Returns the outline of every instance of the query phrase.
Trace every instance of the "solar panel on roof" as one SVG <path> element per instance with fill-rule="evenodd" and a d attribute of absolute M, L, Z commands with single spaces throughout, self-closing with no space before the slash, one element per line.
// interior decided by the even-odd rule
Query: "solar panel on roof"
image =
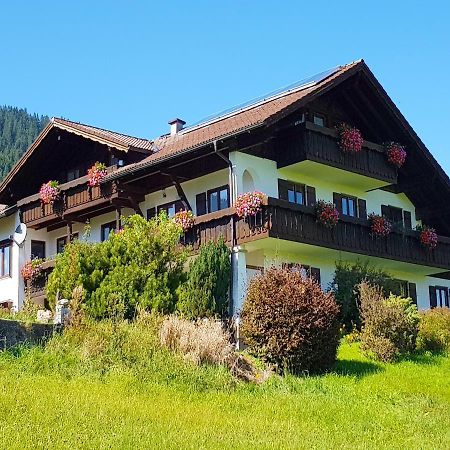
<path fill-rule="evenodd" d="M 183 129 L 181 133 L 188 132 L 195 128 L 209 124 L 217 120 L 222 119 L 227 116 L 246 109 L 287 94 L 296 91 L 301 90 L 314 85 L 322 81 L 338 71 L 340 67 L 338 66 L 307 78 L 271 92 L 262 96 L 253 99 L 233 107 L 211 115 Z"/>

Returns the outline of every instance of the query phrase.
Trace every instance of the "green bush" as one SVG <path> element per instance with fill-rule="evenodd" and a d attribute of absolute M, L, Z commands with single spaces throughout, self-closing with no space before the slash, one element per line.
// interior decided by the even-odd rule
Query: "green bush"
<path fill-rule="evenodd" d="M 176 291 L 184 278 L 183 267 L 186 260 L 186 251 L 179 246 L 179 239 L 182 231 L 173 221 L 168 219 L 165 213 L 148 221 L 137 215 L 125 219 L 124 229 L 117 233 L 112 233 L 107 241 L 96 244 L 79 241 L 74 242 L 67 246 L 62 254 L 57 256 L 55 268 L 49 278 L 47 293 L 50 304 L 54 306 L 57 295 L 70 299 L 75 288 L 84 288 L 84 310 L 88 316 L 98 319 L 109 317 L 120 318 L 133 318 L 138 309 L 159 311 L 165 313 L 174 312 L 177 299 Z"/>
<path fill-rule="evenodd" d="M 332 293 L 324 293 L 316 282 L 309 278 L 303 278 L 300 273 L 287 270 L 272 268 L 250 282 L 242 313 L 242 335 L 251 353 L 262 358 L 268 362 L 276 365 L 279 371 L 287 369 L 294 373 L 308 372 L 317 373 L 330 369 L 335 361 L 339 338 L 339 323 L 338 318 L 339 308 Z"/>
<path fill-rule="evenodd" d="M 446 308 L 435 308 L 428 311 L 421 313 L 421 319 L 419 328 L 419 332 L 417 340 L 417 346 L 418 350 L 425 351 L 441 352 L 442 351 L 450 351 L 450 309 Z"/>
<path fill-rule="evenodd" d="M 201 247 L 199 254 L 192 262 L 189 269 L 187 282 L 180 288 L 177 308 L 184 317 L 191 319 L 205 317 L 211 317 L 217 315 L 222 317 L 227 313 L 228 305 L 230 274 L 231 270 L 230 255 L 229 251 L 222 237 L 218 242 L 211 241 Z"/>
<path fill-rule="evenodd" d="M 372 285 L 381 286 L 386 296 L 391 292 L 397 293 L 397 286 L 395 281 L 383 270 L 370 265 L 368 261 L 361 261 L 359 260 L 354 263 L 340 261 L 336 262 L 336 267 L 332 283 L 331 288 L 340 307 L 340 317 L 347 330 L 351 330 L 355 327 L 360 328 L 361 322 L 359 313 L 358 294 L 358 285 L 364 281 Z"/>
<path fill-rule="evenodd" d="M 398 356 L 415 350 L 420 317 L 416 307 L 409 298 L 403 298 L 392 294 L 386 299 L 383 295 L 382 287 L 372 286 L 364 282 L 359 285 L 361 318 L 363 323 L 361 335 L 361 349 L 370 356 L 381 361 L 388 362 L 395 360 Z"/>

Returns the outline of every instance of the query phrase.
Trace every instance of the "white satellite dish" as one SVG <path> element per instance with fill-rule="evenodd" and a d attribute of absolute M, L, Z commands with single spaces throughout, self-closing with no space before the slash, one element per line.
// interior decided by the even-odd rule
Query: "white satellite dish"
<path fill-rule="evenodd" d="M 13 236 L 13 239 L 15 243 L 19 246 L 21 246 L 24 242 L 26 238 L 27 234 L 27 228 L 25 224 L 24 223 L 20 223 L 17 227 Z"/>

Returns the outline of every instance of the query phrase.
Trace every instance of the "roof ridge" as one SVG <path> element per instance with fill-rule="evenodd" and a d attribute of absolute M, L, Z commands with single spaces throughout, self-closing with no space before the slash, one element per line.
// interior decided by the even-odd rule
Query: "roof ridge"
<path fill-rule="evenodd" d="M 52 117 L 51 120 L 52 122 L 59 121 L 67 122 L 71 124 L 85 126 L 83 127 L 93 128 L 100 131 L 116 134 L 126 137 L 145 141 L 152 143 L 154 140 L 152 139 L 144 138 L 127 134 L 96 126 L 79 122 L 77 122 L 59 117 Z"/>

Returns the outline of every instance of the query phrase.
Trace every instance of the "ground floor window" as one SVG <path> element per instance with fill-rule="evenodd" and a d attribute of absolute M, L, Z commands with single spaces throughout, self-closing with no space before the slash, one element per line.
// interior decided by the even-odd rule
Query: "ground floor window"
<path fill-rule="evenodd" d="M 439 308 L 446 307 L 450 307 L 449 302 L 449 295 L 448 288 L 441 286 L 429 286 L 430 300 L 430 307 L 432 308 L 441 307 Z"/>
<path fill-rule="evenodd" d="M 63 237 L 58 238 L 56 242 L 56 246 L 57 254 L 59 254 L 63 252 L 67 244 L 68 238 L 67 236 L 63 236 Z M 75 240 L 79 238 L 79 234 L 78 233 L 74 233 L 73 235 L 72 233 L 72 240 Z"/>
<path fill-rule="evenodd" d="M 7 277 L 11 276 L 11 240 L 7 240 L 0 243 L 0 277 Z"/>

